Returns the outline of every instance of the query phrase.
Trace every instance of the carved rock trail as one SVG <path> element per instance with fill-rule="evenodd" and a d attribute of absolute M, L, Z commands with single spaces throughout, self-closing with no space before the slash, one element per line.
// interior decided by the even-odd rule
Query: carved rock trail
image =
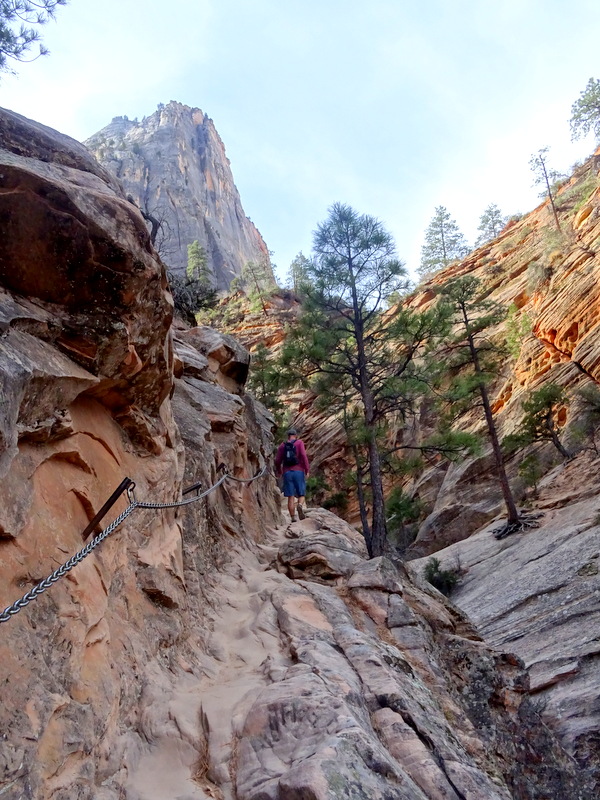
<path fill-rule="evenodd" d="M 551 789 L 571 798 L 586 797 L 553 763 L 543 768 L 528 788 L 528 761 L 540 761 L 535 751 L 542 743 L 528 728 L 532 722 L 519 684 L 523 677 L 516 661 L 488 652 L 465 621 L 432 592 L 417 588 L 386 559 L 366 560 L 362 540 L 349 526 L 328 512 L 311 508 L 307 520 L 278 528 L 254 551 L 238 546 L 207 596 L 205 648 L 195 675 L 184 676 L 162 698 L 154 683 L 155 703 L 145 703 L 156 735 L 129 778 L 127 800 L 161 800 L 166 796 L 187 800 L 280 800 L 299 797 L 314 800 L 397 798 L 408 800 L 443 800 L 548 797 Z M 543 746 L 562 759 L 552 740 L 542 732 Z"/>

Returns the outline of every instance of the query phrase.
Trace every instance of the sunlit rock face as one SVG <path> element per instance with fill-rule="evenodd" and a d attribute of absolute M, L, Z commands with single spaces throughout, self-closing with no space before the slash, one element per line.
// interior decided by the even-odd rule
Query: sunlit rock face
<path fill-rule="evenodd" d="M 478 278 L 488 297 L 507 308 L 517 309 L 516 318 L 530 328 L 517 343 L 518 356 L 506 359 L 491 390 L 494 415 L 501 438 L 515 430 L 521 418 L 521 404 L 529 392 L 551 383 L 561 385 L 572 397 L 580 387 L 600 383 L 600 285 L 596 277 L 600 264 L 600 157 L 595 155 L 575 171 L 572 177 L 557 191 L 556 200 L 561 230 L 557 230 L 548 202 L 508 225 L 498 237 L 476 250 L 464 260 L 435 275 L 410 302 L 414 308 L 424 308 L 433 300 L 436 288 L 450 279 L 467 275 Z M 423 499 L 430 514 L 422 525 L 411 553 L 421 556 L 466 537 L 502 511 L 503 505 L 500 490 L 494 477 L 490 454 L 486 450 L 480 458 L 427 471 L 412 489 Z M 573 435 L 581 416 L 581 404 L 576 398 L 560 415 L 561 434 L 568 446 L 577 447 Z M 512 459 L 508 464 L 509 475 L 518 499 L 523 495 L 523 484 L 516 473 L 520 459 Z M 475 411 L 460 421 L 464 429 L 484 431 L 481 414 Z M 542 463 L 550 470 L 558 454 L 551 445 L 545 445 L 540 452 Z M 490 334 L 505 342 L 508 332 L 504 323 Z"/>
<path fill-rule="evenodd" d="M 187 265 L 187 246 L 196 240 L 205 249 L 215 286 L 226 289 L 234 277 L 239 276 L 246 262 L 268 262 L 268 250 L 260 234 L 243 210 L 223 144 L 211 119 L 200 110 L 172 101 L 141 121 L 118 117 L 84 143 L 106 169 L 119 179 L 127 193 L 144 212 L 154 217 L 161 224 L 155 243 L 165 263 L 175 271 L 184 272 Z"/>

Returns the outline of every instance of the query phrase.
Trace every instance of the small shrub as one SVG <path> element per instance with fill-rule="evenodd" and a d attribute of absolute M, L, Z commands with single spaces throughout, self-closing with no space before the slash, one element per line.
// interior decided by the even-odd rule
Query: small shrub
<path fill-rule="evenodd" d="M 306 493 L 307 501 L 309 501 L 313 504 L 320 505 L 322 504 L 326 493 L 331 491 L 331 486 L 327 483 L 323 474 L 319 473 L 315 474 L 311 474 L 306 482 Z"/>
<path fill-rule="evenodd" d="M 527 270 L 527 288 L 530 293 L 532 293 L 540 289 L 549 282 L 553 274 L 553 268 L 549 265 L 536 260 L 529 263 Z"/>
<path fill-rule="evenodd" d="M 529 315 L 526 313 L 519 314 L 519 310 L 513 302 L 509 308 L 506 323 L 506 338 L 507 348 L 511 356 L 516 360 L 520 354 L 523 342 L 527 336 L 532 330 L 532 324 Z"/>
<path fill-rule="evenodd" d="M 432 556 L 426 563 L 423 574 L 427 581 L 440 591 L 444 595 L 449 596 L 452 591 L 458 583 L 459 577 L 458 571 L 453 569 L 442 569 L 439 560 Z"/>
<path fill-rule="evenodd" d="M 334 493 L 324 499 L 322 503 L 322 507 L 329 510 L 335 508 L 342 514 L 346 511 L 348 504 L 348 498 L 345 492 L 341 491 Z"/>
<path fill-rule="evenodd" d="M 215 289 L 206 283 L 191 279 L 186 276 L 178 275 L 168 271 L 167 275 L 176 311 L 187 321 L 192 325 L 196 325 L 196 314 L 202 309 L 214 307 L 217 301 L 217 293 Z"/>

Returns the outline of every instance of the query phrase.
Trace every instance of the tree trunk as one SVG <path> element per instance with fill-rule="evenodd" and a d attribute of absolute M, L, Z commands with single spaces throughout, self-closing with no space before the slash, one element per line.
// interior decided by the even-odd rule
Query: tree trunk
<path fill-rule="evenodd" d="M 372 429 L 369 444 L 370 468 L 371 487 L 373 500 L 371 540 L 371 557 L 377 557 L 385 554 L 387 541 L 387 529 L 385 515 L 385 500 L 384 496 L 380 455 L 375 436 L 375 431 Z"/>
<path fill-rule="evenodd" d="M 487 391 L 485 385 L 481 384 L 480 389 L 488 431 L 491 442 L 497 473 L 501 487 L 508 516 L 508 524 L 518 523 L 519 519 L 519 515 L 510 487 L 504 466 L 504 462 L 499 442 Z"/>
<path fill-rule="evenodd" d="M 519 515 L 510 487 L 504 466 L 504 462 L 486 387 L 482 378 L 479 389 L 483 404 L 484 412 L 498 477 L 507 511 L 509 524 L 519 523 Z M 463 321 L 465 325 L 471 358 L 476 375 L 482 375 L 477 349 L 470 329 L 470 325 L 465 306 L 462 307 Z"/>
<path fill-rule="evenodd" d="M 551 419 L 547 425 L 550 435 L 551 440 L 553 444 L 566 461 L 571 457 L 569 453 L 561 442 L 557 434 Z"/>
<path fill-rule="evenodd" d="M 367 366 L 366 348 L 364 339 L 363 320 L 355 286 L 352 260 L 349 256 L 348 263 L 351 285 L 354 318 L 353 323 L 356 341 L 360 391 L 363 408 L 365 425 L 368 433 L 369 468 L 372 496 L 371 547 L 371 558 L 383 555 L 387 538 L 387 532 L 385 516 L 385 503 L 383 489 L 381 461 L 376 439 L 376 425 L 374 400 L 369 378 Z"/>
<path fill-rule="evenodd" d="M 372 540 L 370 527 L 368 517 L 363 480 L 363 471 L 360 462 L 357 445 L 353 445 L 352 449 L 354 454 L 357 478 L 357 492 L 362 529 L 363 535 L 369 556 L 373 558 L 372 547 Z"/>
<path fill-rule="evenodd" d="M 556 226 L 559 233 L 562 233 L 555 204 L 554 199 L 549 181 L 548 175 L 546 170 L 545 163 L 541 161 L 545 181 L 547 188 L 547 190 L 551 205 Z"/>

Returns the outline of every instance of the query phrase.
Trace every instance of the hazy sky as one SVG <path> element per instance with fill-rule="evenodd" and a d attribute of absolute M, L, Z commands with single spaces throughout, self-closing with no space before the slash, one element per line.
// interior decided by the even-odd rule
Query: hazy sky
<path fill-rule="evenodd" d="M 18 74 L 0 79 L 0 104 L 82 140 L 120 114 L 140 118 L 153 112 L 159 102 L 175 100 L 200 108 L 212 118 L 225 144 L 245 211 L 259 227 L 282 273 L 298 250 L 310 252 L 312 231 L 333 202 L 340 201 L 380 218 L 394 235 L 400 257 L 413 269 L 418 265 L 424 231 L 438 205 L 446 206 L 472 243 L 482 210 L 493 201 L 507 213 L 531 210 L 538 202 L 528 163 L 531 153 L 548 144 L 553 167 L 564 170 L 594 149 L 593 140 L 571 144 L 568 122 L 571 105 L 591 77 L 600 77 L 600 2 L 596 0 L 257 0 L 143 0 L 72 0 L 42 32 L 52 55 L 18 67 Z"/>

